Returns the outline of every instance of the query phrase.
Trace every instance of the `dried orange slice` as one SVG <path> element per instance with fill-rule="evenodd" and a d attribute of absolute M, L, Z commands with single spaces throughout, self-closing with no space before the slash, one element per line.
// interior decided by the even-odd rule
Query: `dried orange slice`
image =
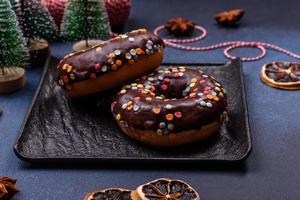
<path fill-rule="evenodd" d="M 283 89 L 292 90 L 300 89 L 300 63 L 290 62 L 283 62 L 277 61 L 279 62 L 274 62 L 266 64 L 263 66 L 261 72 L 260 77 L 263 82 L 271 87 Z"/>
<path fill-rule="evenodd" d="M 186 183 L 180 180 L 169 179 L 161 178 L 140 186 L 134 191 L 132 192 L 132 196 L 134 200 L 200 200 L 199 194 L 189 185 Z"/>
<path fill-rule="evenodd" d="M 110 189 L 106 189 L 93 192 L 87 194 L 84 200 L 132 200 L 131 196 L 131 192 L 133 191 L 129 190 L 120 188 L 108 188 Z"/>

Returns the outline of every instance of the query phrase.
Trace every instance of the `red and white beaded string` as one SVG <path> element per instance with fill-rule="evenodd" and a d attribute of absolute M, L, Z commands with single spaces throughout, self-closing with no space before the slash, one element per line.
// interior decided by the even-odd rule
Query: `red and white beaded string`
<path fill-rule="evenodd" d="M 193 38 L 187 39 L 175 39 L 163 38 L 165 44 L 174 48 L 190 51 L 206 51 L 215 49 L 220 48 L 225 48 L 224 50 L 224 54 L 227 58 L 232 59 L 236 59 L 236 57 L 231 55 L 229 52 L 234 49 L 243 47 L 247 47 L 256 48 L 260 50 L 260 54 L 258 56 L 254 57 L 242 57 L 241 60 L 244 61 L 248 62 L 252 61 L 256 61 L 264 57 L 265 56 L 267 51 L 266 48 L 272 49 L 276 51 L 280 52 L 294 58 L 299 59 L 300 59 L 300 55 L 298 54 L 293 53 L 288 50 L 275 45 L 269 43 L 259 42 L 234 41 L 223 42 L 218 44 L 201 47 L 185 46 L 181 44 L 191 43 L 204 39 L 207 35 L 207 30 L 204 28 L 200 26 L 196 25 L 195 28 L 196 29 L 201 33 L 199 36 Z M 165 28 L 163 25 L 158 27 L 154 30 L 154 34 L 159 35 L 159 32 Z"/>

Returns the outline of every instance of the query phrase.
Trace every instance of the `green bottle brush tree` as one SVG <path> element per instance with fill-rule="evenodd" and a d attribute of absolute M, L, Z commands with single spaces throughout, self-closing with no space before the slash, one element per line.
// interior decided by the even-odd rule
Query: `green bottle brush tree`
<path fill-rule="evenodd" d="M 67 4 L 65 13 L 63 18 L 63 22 L 61 28 L 61 33 L 62 37 L 66 40 L 73 41 L 84 40 L 74 45 L 74 50 L 78 50 L 87 48 L 96 44 L 107 38 L 110 34 L 110 28 L 108 19 L 104 4 L 103 4 L 102 0 L 69 0 L 68 4 Z"/>
<path fill-rule="evenodd" d="M 18 21 L 9 1 L 7 0 L 0 0 L 0 62 L 0 93 L 10 93 L 15 91 L 21 88 L 25 85 L 25 72 L 24 68 L 28 57 L 28 52 L 25 43 L 24 39 L 18 25 Z"/>
<path fill-rule="evenodd" d="M 58 30 L 50 13 L 46 7 L 42 4 L 41 0 L 10 0 L 13 6 L 13 8 L 18 18 L 19 24 L 26 41 L 26 46 L 28 47 L 30 56 L 29 63 L 31 67 L 36 67 L 43 66 L 49 54 L 49 46 L 47 40 L 52 41 L 58 39 L 59 35 Z"/>

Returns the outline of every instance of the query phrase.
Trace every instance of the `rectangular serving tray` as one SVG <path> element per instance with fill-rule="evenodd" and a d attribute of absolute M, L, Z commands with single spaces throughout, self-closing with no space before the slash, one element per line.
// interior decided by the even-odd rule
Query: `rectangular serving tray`
<path fill-rule="evenodd" d="M 17 156 L 24 161 L 33 162 L 105 162 L 162 162 L 166 161 L 183 162 L 231 162 L 244 160 L 251 151 L 251 139 L 248 118 L 241 61 L 237 60 L 224 64 L 207 64 L 195 63 L 191 64 L 183 63 L 179 64 L 175 63 L 163 64 L 162 67 L 172 65 L 189 66 L 192 68 L 198 68 L 213 76 L 222 83 L 228 92 L 229 102 L 229 112 L 230 120 L 228 124 L 223 126 L 219 133 L 203 141 L 188 145 L 164 149 L 151 147 L 132 140 L 125 135 L 121 131 L 117 126 L 110 110 L 110 106 L 115 94 L 119 89 L 103 93 L 90 97 L 76 99 L 72 99 L 65 95 L 61 88 L 55 83 L 56 71 L 58 60 L 54 58 L 49 58 L 40 83 L 27 116 L 20 130 L 20 134 L 14 146 L 14 150 Z"/>

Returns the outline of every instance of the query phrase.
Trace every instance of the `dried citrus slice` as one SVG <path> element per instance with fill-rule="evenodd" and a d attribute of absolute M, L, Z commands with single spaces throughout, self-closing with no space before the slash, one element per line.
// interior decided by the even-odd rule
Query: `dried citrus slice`
<path fill-rule="evenodd" d="M 118 188 L 108 188 L 110 189 L 106 189 L 93 192 L 87 194 L 84 200 L 132 200 L 131 196 L 131 192 L 133 191 L 130 190 Z"/>
<path fill-rule="evenodd" d="M 132 196 L 134 200 L 200 200 L 199 194 L 189 185 L 181 180 L 177 180 L 161 178 L 140 186 L 134 191 L 132 192 Z"/>
<path fill-rule="evenodd" d="M 274 62 L 266 64 L 263 66 L 261 72 L 260 77 L 263 82 L 272 87 L 284 89 L 293 90 L 300 89 L 300 63 L 290 62 L 283 62 L 277 61 L 279 62 Z"/>

